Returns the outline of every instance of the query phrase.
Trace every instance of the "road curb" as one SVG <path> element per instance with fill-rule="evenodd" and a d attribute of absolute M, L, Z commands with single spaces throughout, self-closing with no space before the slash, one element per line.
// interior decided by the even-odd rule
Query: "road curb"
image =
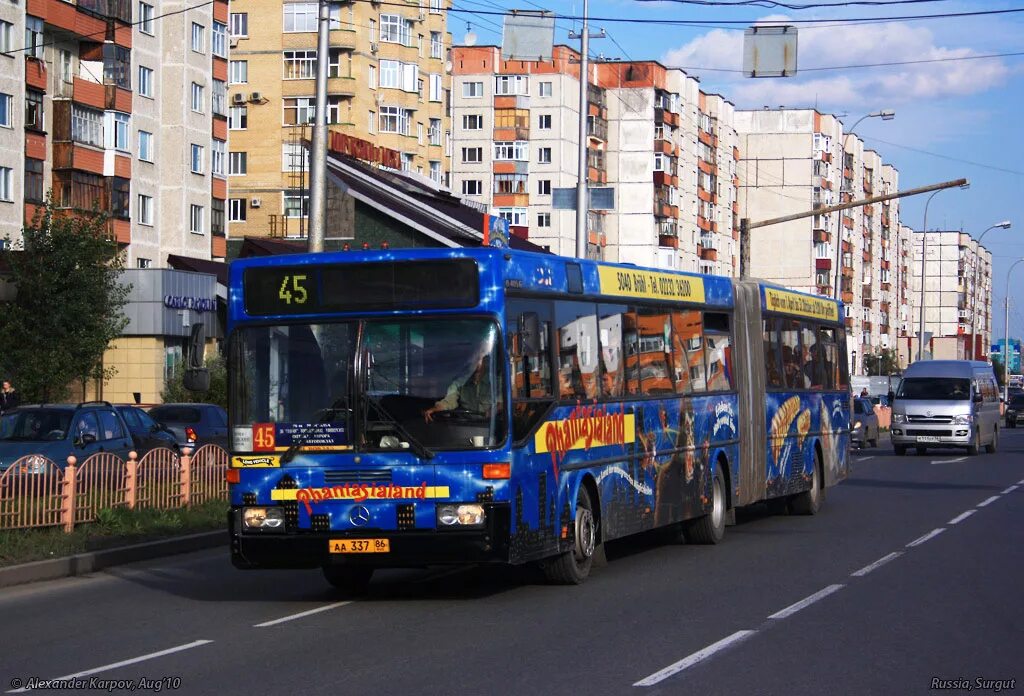
<path fill-rule="evenodd" d="M 166 556 L 225 546 L 229 542 L 227 530 L 212 531 L 78 554 L 71 556 L 27 563 L 8 567 L 0 568 L 0 588 L 41 581 L 88 574 L 109 567 Z"/>

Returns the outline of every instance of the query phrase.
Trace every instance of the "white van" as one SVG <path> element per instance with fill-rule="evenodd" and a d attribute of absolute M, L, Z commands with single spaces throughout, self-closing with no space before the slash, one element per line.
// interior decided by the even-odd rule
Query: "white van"
<path fill-rule="evenodd" d="M 970 455 L 977 454 L 983 445 L 988 453 L 995 452 L 998 444 L 1000 417 L 999 391 L 991 364 L 979 361 L 938 361 L 913 362 L 904 372 L 892 406 L 891 439 L 896 455 L 904 455 L 912 445 L 920 455 L 930 448 L 965 447 Z"/>

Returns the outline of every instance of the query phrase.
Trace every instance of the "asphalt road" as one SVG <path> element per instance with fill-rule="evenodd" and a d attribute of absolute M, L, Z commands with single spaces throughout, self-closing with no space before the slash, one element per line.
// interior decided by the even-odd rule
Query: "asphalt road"
<path fill-rule="evenodd" d="M 241 572 L 230 566 L 226 549 L 180 556 L 81 577 L 0 591 L 0 693 L 39 680 L 73 676 L 88 688 L 91 680 L 134 680 L 138 691 L 155 691 L 152 682 L 140 688 L 138 679 L 160 680 L 161 690 L 192 694 L 638 694 L 913 694 L 966 685 L 982 693 L 1015 689 L 1024 675 L 1024 429 L 1004 431 L 1000 453 L 969 458 L 959 451 L 895 458 L 888 447 L 855 452 L 852 478 L 831 491 L 818 517 L 769 516 L 763 509 L 745 510 L 719 547 L 671 546 L 652 535 L 609 547 L 609 562 L 580 587 L 546 586 L 528 569 L 393 570 L 377 576 L 366 599 L 343 603 L 315 572 Z"/>

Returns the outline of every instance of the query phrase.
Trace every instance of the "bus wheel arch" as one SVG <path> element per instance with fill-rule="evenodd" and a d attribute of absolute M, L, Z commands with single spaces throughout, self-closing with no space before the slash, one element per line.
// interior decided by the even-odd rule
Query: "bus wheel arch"
<path fill-rule="evenodd" d="M 573 543 L 571 548 L 539 563 L 549 583 L 565 585 L 580 584 L 586 580 L 594 563 L 599 543 L 599 501 L 595 493 L 596 485 L 589 476 L 585 476 L 576 488 L 576 502 L 573 513 Z M 591 483 L 586 483 L 589 478 Z"/>
<path fill-rule="evenodd" d="M 730 526 L 735 524 L 735 516 L 734 491 L 731 471 L 728 458 L 724 451 L 720 451 L 717 456 L 716 461 L 716 469 L 721 472 L 723 479 L 723 490 L 725 498 L 725 511 L 726 525 Z"/>
<path fill-rule="evenodd" d="M 724 537 L 727 515 L 727 501 L 729 497 L 726 483 L 726 473 L 722 470 L 728 467 L 722 465 L 720 458 L 712 476 L 711 487 L 712 507 L 708 513 L 699 518 L 687 521 L 684 525 L 683 532 L 688 543 L 711 545 L 720 543 Z"/>
<path fill-rule="evenodd" d="M 815 458 L 811 484 L 808 490 L 793 496 L 790 503 L 790 511 L 795 514 L 804 515 L 814 515 L 819 511 L 824 501 L 825 493 L 824 463 L 821 449 L 817 445 L 814 450 Z"/>

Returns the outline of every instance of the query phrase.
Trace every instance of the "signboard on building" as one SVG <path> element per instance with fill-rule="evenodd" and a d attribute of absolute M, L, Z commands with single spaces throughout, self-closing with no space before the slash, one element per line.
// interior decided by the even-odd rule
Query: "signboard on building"
<path fill-rule="evenodd" d="M 797 28 L 791 25 L 756 25 L 746 29 L 744 37 L 743 71 L 744 76 L 753 78 L 768 77 L 785 77 L 794 76 L 797 72 Z"/>
<path fill-rule="evenodd" d="M 497 216 L 486 214 L 483 219 L 484 228 L 483 231 L 483 245 L 499 248 L 507 248 L 509 244 L 510 227 L 507 219 Z"/>
<path fill-rule="evenodd" d="M 554 14 L 546 11 L 528 10 L 513 10 L 504 17 L 501 54 L 503 60 L 537 61 L 544 62 L 551 61 L 553 52 L 555 21 Z"/>

